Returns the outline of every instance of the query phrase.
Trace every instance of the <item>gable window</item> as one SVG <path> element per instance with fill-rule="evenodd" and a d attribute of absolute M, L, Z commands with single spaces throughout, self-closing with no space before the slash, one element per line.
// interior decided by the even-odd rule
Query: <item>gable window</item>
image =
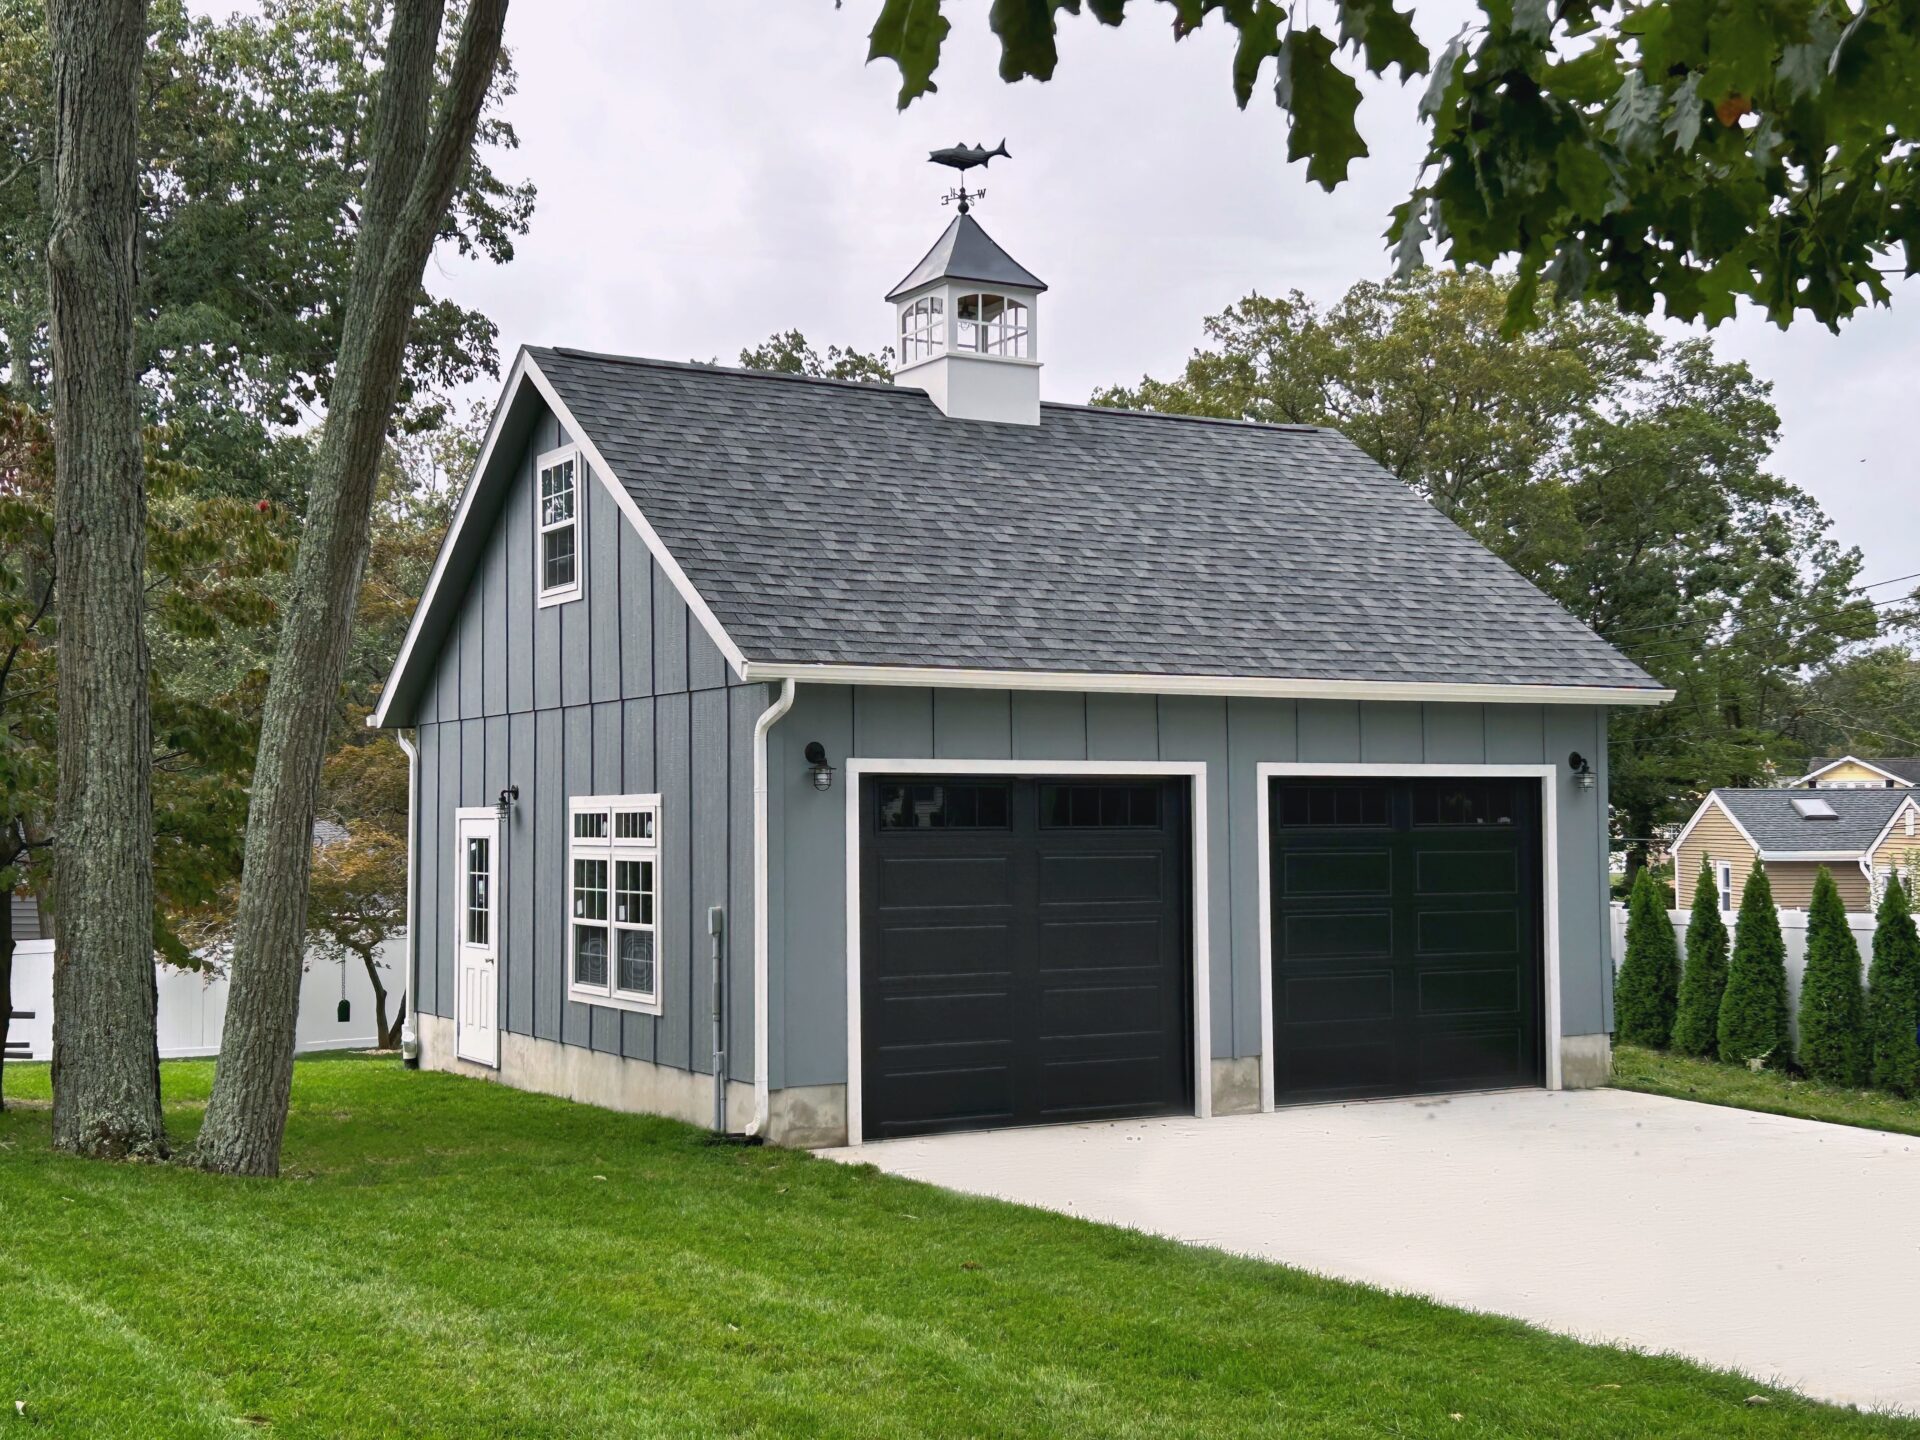
<path fill-rule="evenodd" d="M 660 1014 L 658 950 L 660 857 L 658 847 L 659 795 L 575 797 L 570 801 L 568 998 L 586 1003 Z"/>
<path fill-rule="evenodd" d="M 541 606 L 579 598 L 582 592 L 582 541 L 580 515 L 584 501 L 585 467 L 578 449 L 570 447 L 542 455 L 537 464 L 539 510 L 535 557 L 538 599 Z"/>
<path fill-rule="evenodd" d="M 1722 860 L 1715 862 L 1714 870 L 1719 907 L 1723 915 L 1733 912 L 1732 870 L 1730 862 Z"/>
<path fill-rule="evenodd" d="M 962 295 L 956 300 L 955 350 L 1011 358 L 1028 358 L 1030 354 L 1030 328 L 1027 308 L 1023 303 L 1001 295 L 983 293 Z"/>

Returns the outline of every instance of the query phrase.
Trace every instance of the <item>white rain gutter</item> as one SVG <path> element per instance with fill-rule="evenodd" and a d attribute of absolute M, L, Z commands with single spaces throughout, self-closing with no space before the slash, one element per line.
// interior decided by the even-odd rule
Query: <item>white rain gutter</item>
<path fill-rule="evenodd" d="M 754 1017 L 754 1112 L 745 1132 L 749 1138 L 762 1135 L 770 1113 L 770 956 L 769 875 L 770 864 L 768 735 L 774 725 L 790 710 L 796 697 L 797 681 L 791 675 L 783 680 L 778 698 L 757 718 L 753 734 L 753 995 Z"/>
<path fill-rule="evenodd" d="M 418 1062 L 418 1032 L 416 1021 L 419 992 L 417 931 L 414 922 L 417 779 L 417 748 L 403 732 L 395 731 L 394 736 L 408 759 L 408 808 L 406 850 L 406 892 L 404 906 L 406 973 L 407 977 L 406 1012 L 402 1033 L 402 1060 Z"/>

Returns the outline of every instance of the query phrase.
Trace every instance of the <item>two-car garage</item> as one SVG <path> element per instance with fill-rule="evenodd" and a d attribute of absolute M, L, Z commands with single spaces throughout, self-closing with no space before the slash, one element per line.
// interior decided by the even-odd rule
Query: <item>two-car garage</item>
<path fill-rule="evenodd" d="M 870 775 L 860 781 L 850 838 L 858 841 L 858 1080 L 865 1138 L 1193 1111 L 1195 1098 L 1194 811 L 1190 778 L 1139 775 Z M 1544 1061 L 1539 783 L 1531 778 L 1264 777 L 1273 1085 L 1280 1103 L 1541 1083 Z"/>

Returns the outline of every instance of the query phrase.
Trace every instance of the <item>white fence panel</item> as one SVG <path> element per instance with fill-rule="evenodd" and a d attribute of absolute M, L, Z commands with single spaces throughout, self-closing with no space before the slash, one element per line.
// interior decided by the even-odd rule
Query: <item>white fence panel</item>
<path fill-rule="evenodd" d="M 1796 1043 L 1798 1039 L 1798 1004 L 1806 951 L 1807 914 L 1804 910 L 1782 909 L 1777 912 L 1786 950 L 1786 966 L 1790 1005 L 1790 1022 Z M 1848 921 L 1861 954 L 1863 985 L 1871 958 L 1874 916 L 1850 912 Z M 1615 901 L 1611 907 L 1612 953 L 1616 974 L 1625 957 L 1627 918 L 1627 905 Z M 1667 913 L 1675 930 L 1683 966 L 1685 959 L 1685 933 L 1691 918 L 1691 910 L 1675 910 Z M 1736 915 L 1724 916 L 1729 935 L 1729 953 Z"/>
<path fill-rule="evenodd" d="M 311 959 L 303 976 L 296 1036 L 297 1052 L 372 1048 L 378 1041 L 373 987 L 361 962 Z M 218 1054 L 227 1000 L 228 982 L 224 975 L 213 976 L 156 965 L 158 1046 L 162 1059 L 205 1057 Z M 51 1058 L 53 941 L 35 940 L 16 943 L 12 989 L 14 1010 L 32 1013 L 33 1019 L 12 1021 L 9 1041 L 26 1043 L 28 1057 L 37 1061 Z M 387 987 L 390 1018 L 404 988 L 405 936 L 392 940 L 381 952 L 382 983 Z M 340 999 L 349 1001 L 349 1021 L 338 1020 Z"/>

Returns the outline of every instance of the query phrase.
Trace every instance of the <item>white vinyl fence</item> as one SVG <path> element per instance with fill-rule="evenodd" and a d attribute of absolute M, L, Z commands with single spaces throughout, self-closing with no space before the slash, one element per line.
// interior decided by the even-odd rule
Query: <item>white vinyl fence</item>
<path fill-rule="evenodd" d="M 310 958 L 302 982 L 295 1048 L 300 1052 L 372 1048 L 377 1042 L 377 1022 L 373 992 L 364 965 L 356 958 L 343 963 Z M 218 1053 L 228 993 L 228 980 L 157 964 L 158 1036 L 162 1059 L 214 1056 Z M 11 1022 L 9 1050 L 24 1041 L 28 1059 L 47 1060 L 51 1052 L 53 941 L 24 939 L 16 944 L 12 982 L 13 1010 L 32 1013 L 33 1018 Z M 392 940 L 382 951 L 382 984 L 387 988 L 390 1020 L 404 992 L 405 936 Z M 349 1019 L 343 1023 L 338 1019 L 341 999 L 348 1001 Z"/>
<path fill-rule="evenodd" d="M 1777 912 L 1786 949 L 1786 964 L 1790 1004 L 1790 1022 L 1797 1043 L 1797 1030 L 1799 995 L 1806 950 L 1807 913 L 1803 910 L 1782 909 Z M 1863 984 L 1870 964 L 1874 917 L 1868 914 L 1850 913 L 1847 917 L 1861 955 Z M 1611 906 L 1612 957 L 1616 973 L 1624 960 L 1626 947 L 1627 905 L 1615 901 Z M 1691 918 L 1691 910 L 1674 910 L 1667 913 L 1674 928 L 1683 966 L 1685 961 L 1685 933 Z M 1729 934 L 1729 954 L 1736 916 L 1730 913 L 1723 917 Z"/>

